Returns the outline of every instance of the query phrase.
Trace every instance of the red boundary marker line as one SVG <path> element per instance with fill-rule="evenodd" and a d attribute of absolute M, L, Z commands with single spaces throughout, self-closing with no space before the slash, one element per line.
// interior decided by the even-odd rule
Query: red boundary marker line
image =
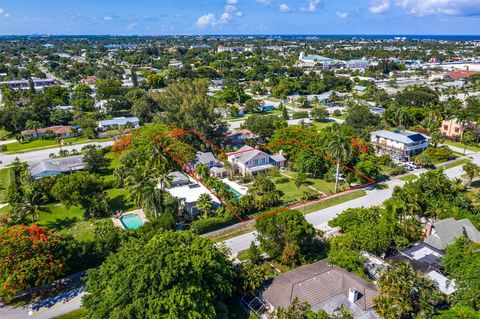
<path fill-rule="evenodd" d="M 152 135 L 151 138 L 189 175 L 208 190 L 214 197 L 218 199 L 225 208 L 242 222 L 248 222 L 276 214 L 284 211 L 302 206 L 344 193 L 373 184 L 375 181 L 367 176 L 351 168 L 323 153 L 295 139 L 291 139 L 280 142 L 264 145 L 246 150 L 226 153 L 220 148 L 201 134 L 193 130 L 179 130 L 166 133 Z M 233 155 L 244 153 L 256 150 L 260 150 L 268 148 L 272 146 L 278 146 L 290 143 L 294 143 L 319 155 L 332 162 L 341 166 L 359 176 L 365 178 L 368 182 L 334 193 L 327 195 L 321 196 L 317 198 L 285 207 L 259 215 L 246 220 L 242 219 L 237 212 L 211 189 L 205 185 L 201 179 L 196 175 L 194 171 L 189 168 L 187 164 L 178 159 L 173 153 L 158 140 L 158 137 L 173 136 L 183 136 L 187 133 L 192 133 L 210 145 L 220 153 L 226 157 Z"/>

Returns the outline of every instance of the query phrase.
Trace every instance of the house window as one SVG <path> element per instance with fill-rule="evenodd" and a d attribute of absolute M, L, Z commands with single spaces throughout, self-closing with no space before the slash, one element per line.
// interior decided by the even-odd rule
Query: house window
<path fill-rule="evenodd" d="M 460 129 L 459 128 L 455 128 L 455 133 L 459 133 Z"/>
<path fill-rule="evenodd" d="M 448 129 L 448 125 L 444 125 L 443 128 L 446 132 Z"/>

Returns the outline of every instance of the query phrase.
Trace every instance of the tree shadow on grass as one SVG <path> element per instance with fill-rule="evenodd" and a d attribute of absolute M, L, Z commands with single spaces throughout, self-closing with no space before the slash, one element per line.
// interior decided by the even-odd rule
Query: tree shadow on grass
<path fill-rule="evenodd" d="M 45 226 L 49 229 L 53 230 L 58 231 L 72 227 L 75 223 L 79 221 L 80 220 L 76 217 L 65 217 L 67 218 L 60 219 L 56 219 L 52 221 L 46 221 Z"/>

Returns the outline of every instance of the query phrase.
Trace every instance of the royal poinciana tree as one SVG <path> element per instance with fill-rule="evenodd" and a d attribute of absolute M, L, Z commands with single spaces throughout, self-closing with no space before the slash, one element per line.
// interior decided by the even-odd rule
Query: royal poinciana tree
<path fill-rule="evenodd" d="M 82 301 L 89 318 L 131 319 L 136 318 L 212 318 L 227 318 L 227 310 L 222 300 L 234 294 L 235 288 L 234 283 L 236 272 L 225 254 L 210 241 L 188 232 L 173 232 L 169 231 L 154 236 L 147 241 L 143 240 L 133 241 L 124 244 L 117 253 L 110 255 L 99 268 L 89 271 L 87 282 L 87 294 Z"/>
<path fill-rule="evenodd" d="M 63 244 L 61 238 L 42 228 L 37 226 L 25 226 L 21 225 L 6 229 L 0 232 L 0 295 L 7 301 L 24 291 L 40 285 L 49 283 L 63 274 L 64 268 L 64 261 L 62 258 Z"/>

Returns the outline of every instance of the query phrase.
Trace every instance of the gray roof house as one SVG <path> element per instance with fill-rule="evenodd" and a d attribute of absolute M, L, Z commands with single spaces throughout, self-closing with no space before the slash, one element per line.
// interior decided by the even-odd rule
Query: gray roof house
<path fill-rule="evenodd" d="M 85 166 L 83 162 L 83 155 L 75 155 L 77 156 L 64 157 L 62 158 L 48 159 L 37 162 L 31 163 L 29 165 L 29 171 L 32 178 L 37 179 L 48 176 L 52 176 L 84 169 Z"/>
<path fill-rule="evenodd" d="M 429 146 L 429 137 L 423 134 L 406 130 L 386 131 L 388 130 L 378 130 L 370 133 L 371 138 L 371 142 L 373 145 L 378 156 L 379 155 L 388 154 L 394 159 L 401 161 L 409 161 L 412 156 L 419 154 Z"/>
<path fill-rule="evenodd" d="M 444 250 L 449 244 L 453 243 L 456 238 L 461 236 L 465 236 L 475 243 L 480 243 L 480 233 L 475 227 L 470 220 L 466 219 L 458 220 L 458 221 L 453 218 L 449 218 L 447 219 L 441 220 L 427 226 L 427 236 L 424 240 L 425 243 L 435 248 L 440 250 Z"/>
<path fill-rule="evenodd" d="M 272 310 L 280 308 L 289 308 L 293 300 L 297 297 L 301 302 L 306 302 L 311 305 L 313 312 L 322 309 L 331 314 L 337 308 L 344 305 L 348 308 L 355 318 L 369 319 L 370 318 L 379 318 L 377 314 L 372 310 L 373 304 L 373 298 L 379 294 L 378 289 L 371 283 L 341 268 L 327 264 L 326 259 L 312 264 L 298 268 L 274 278 L 272 282 L 263 293 L 262 297 Z"/>
<path fill-rule="evenodd" d="M 178 171 L 176 171 L 168 174 L 168 177 L 171 179 L 169 183 L 170 185 L 168 186 L 172 187 L 175 187 L 187 185 L 191 183 L 190 179 L 184 174 Z"/>
<path fill-rule="evenodd" d="M 212 152 L 200 152 L 200 151 L 196 153 L 196 158 L 194 161 L 195 165 L 200 163 L 210 168 L 217 166 L 220 164 L 217 160 Z"/>

